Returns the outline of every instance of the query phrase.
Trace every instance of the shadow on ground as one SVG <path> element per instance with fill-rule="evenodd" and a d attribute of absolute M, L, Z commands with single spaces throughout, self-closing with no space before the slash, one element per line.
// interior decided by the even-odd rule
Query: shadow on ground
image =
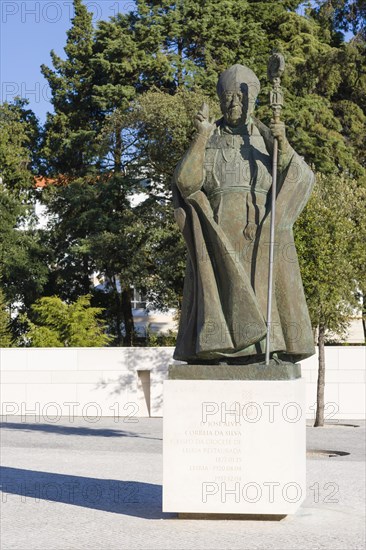
<path fill-rule="evenodd" d="M 31 498 L 37 501 L 43 500 L 61 503 L 114 513 L 150 519 L 158 519 L 176 517 L 176 514 L 163 514 L 162 509 L 162 486 L 148 483 L 84 477 L 6 467 L 0 467 L 0 488 L 3 493 L 2 500 L 4 504 L 10 495 L 18 495 L 21 502 L 26 502 L 27 498 Z"/>
<path fill-rule="evenodd" d="M 147 437 L 146 436 L 135 432 L 113 429 L 94 428 L 65 426 L 52 424 L 24 423 L 13 423 L 5 422 L 0 424 L 0 428 L 5 429 L 28 431 L 39 431 L 64 435 L 85 436 L 118 437 L 130 437 L 161 440 L 161 438 Z"/>

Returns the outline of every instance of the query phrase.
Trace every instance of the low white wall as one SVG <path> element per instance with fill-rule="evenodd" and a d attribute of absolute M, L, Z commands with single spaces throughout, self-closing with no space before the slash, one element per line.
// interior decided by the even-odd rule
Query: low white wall
<path fill-rule="evenodd" d="M 86 416 L 91 421 L 102 416 L 128 416 L 132 422 L 136 416 L 162 416 L 162 390 L 168 367 L 172 362 L 173 348 L 1 348 L 0 354 L 1 396 L 1 414 L 6 415 L 36 415 L 40 421 L 56 421 L 59 416 Z M 365 417 L 365 388 L 366 348 L 362 346 L 326 347 L 326 416 L 330 419 L 360 419 Z M 307 383 L 307 416 L 312 419 L 315 413 L 317 368 L 317 355 L 302 362 L 302 371 Z"/>
<path fill-rule="evenodd" d="M 326 366 L 325 381 L 325 416 L 329 419 L 365 419 L 366 346 L 325 346 L 325 362 Z M 303 376 L 307 383 L 307 418 L 315 418 L 316 390 L 318 368 L 318 353 L 312 357 L 301 362 Z"/>
<path fill-rule="evenodd" d="M 166 375 L 168 366 L 172 361 L 173 348 L 7 348 L 0 349 L 1 390 L 1 414 L 39 414 L 44 417 L 55 415 L 94 416 L 150 416 L 160 416 L 162 405 L 162 383 Z M 137 371 L 150 371 L 150 394 L 151 410 L 149 411 L 142 380 Z"/>

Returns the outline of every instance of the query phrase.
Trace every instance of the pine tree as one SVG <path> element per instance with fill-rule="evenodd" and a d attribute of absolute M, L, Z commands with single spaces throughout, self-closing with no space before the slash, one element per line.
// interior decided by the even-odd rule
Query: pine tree
<path fill-rule="evenodd" d="M 334 32 L 351 31 L 356 35 L 366 37 L 366 4 L 364 0 L 316 0 L 313 12 L 318 19 L 322 21 L 323 25 L 327 25 L 329 29 Z"/>
<path fill-rule="evenodd" d="M 73 183 L 67 188 L 49 190 L 49 205 L 54 217 L 52 236 L 57 268 L 54 272 L 54 292 L 66 297 L 69 292 L 74 298 L 90 290 L 89 276 L 96 267 L 112 282 L 107 311 L 113 312 L 113 324 L 119 328 L 122 319 L 130 335 L 133 331 L 130 296 L 130 285 L 138 281 L 157 304 L 172 300 L 178 301 L 181 290 L 183 249 L 181 239 L 174 229 L 169 185 L 172 172 L 191 137 L 196 99 L 209 96 L 212 112 L 218 113 L 218 104 L 215 90 L 218 73 L 232 63 L 247 63 L 261 79 L 262 89 L 258 99 L 257 114 L 266 124 L 270 121 L 271 114 L 268 104 L 267 58 L 274 47 L 281 50 L 286 57 L 284 119 L 289 140 L 298 152 L 321 173 L 356 178 L 361 186 L 365 180 L 365 47 L 361 32 L 348 45 L 342 42 L 342 26 L 338 17 L 325 17 L 325 11 L 310 6 L 304 16 L 296 12 L 301 2 L 294 0 L 275 1 L 231 0 L 167 1 L 137 0 L 135 10 L 100 23 L 93 33 L 90 16 L 79 0 L 75 0 L 75 17 L 67 38 L 65 62 L 53 54 L 55 70 L 43 69 L 51 84 L 55 114 L 50 116 L 47 124 L 44 150 L 49 172 L 65 174 Z M 141 181 L 149 198 L 137 208 L 132 208 L 129 199 L 134 192 L 142 190 Z M 141 238 L 138 216 L 149 229 L 148 238 Z M 338 2 L 341 9 L 348 9 L 352 2 Z M 117 280 L 123 282 L 123 293 L 117 290 Z M 173 293 L 167 292 L 165 282 L 175 289 Z M 352 24 L 360 26 L 358 15 Z"/>
<path fill-rule="evenodd" d="M 51 56 L 54 70 L 42 64 L 42 73 L 48 82 L 52 93 L 51 102 L 56 113 L 47 115 L 43 148 L 43 154 L 47 160 L 48 171 L 57 176 L 64 173 L 69 177 L 74 177 L 91 170 L 95 161 L 95 151 L 94 145 L 99 126 L 98 112 L 93 101 L 93 76 L 92 61 L 93 37 L 92 14 L 88 12 L 86 7 L 81 0 L 74 0 L 74 8 L 75 14 L 72 20 L 72 26 L 67 32 L 67 39 L 65 48 L 66 60 L 61 59 L 52 49 Z"/>
<path fill-rule="evenodd" d="M 3 185 L 15 196 L 21 196 L 29 200 L 30 199 L 29 192 L 33 185 L 32 165 L 34 162 L 33 154 L 37 152 L 37 147 L 39 135 L 39 130 L 37 121 L 35 115 L 27 107 L 27 101 L 17 99 L 12 103 L 4 103 L 0 105 L 0 175 Z"/>

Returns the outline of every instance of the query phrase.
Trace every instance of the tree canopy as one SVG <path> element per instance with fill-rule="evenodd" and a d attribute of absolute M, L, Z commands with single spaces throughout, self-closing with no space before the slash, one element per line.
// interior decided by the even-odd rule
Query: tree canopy
<path fill-rule="evenodd" d="M 105 324 L 99 317 L 103 309 L 90 306 L 90 295 L 85 295 L 78 298 L 74 303 L 66 304 L 57 296 L 41 298 L 32 305 L 31 310 L 33 321 L 25 316 L 24 321 L 28 328 L 23 337 L 25 344 L 32 347 L 101 347 L 109 344 L 110 338 L 105 331 Z"/>
<path fill-rule="evenodd" d="M 330 255 L 324 241 L 328 230 L 343 239 L 351 226 L 352 245 L 346 249 L 352 272 L 346 282 L 348 305 L 356 295 L 366 303 L 365 262 L 361 237 L 365 221 L 361 211 L 366 180 L 366 49 L 364 1 L 348 0 L 305 2 L 294 0 L 197 0 L 173 1 L 137 0 L 130 11 L 92 25 L 92 15 L 82 0 L 74 0 L 74 16 L 66 36 L 64 56 L 51 51 L 52 67 L 42 66 L 42 72 L 51 87 L 53 112 L 49 114 L 42 130 L 24 102 L 1 106 L 0 164 L 4 183 L 0 190 L 0 206 L 5 222 L 0 241 L 1 284 L 9 304 L 19 302 L 27 312 L 38 297 L 58 295 L 66 304 L 92 292 L 92 304 L 105 308 L 103 313 L 117 345 L 135 343 L 130 291 L 134 284 L 158 307 L 179 307 L 184 280 L 185 248 L 173 218 L 170 185 L 173 169 L 192 138 L 194 115 L 205 98 L 214 116 L 220 116 L 216 92 L 217 75 L 232 63 L 246 63 L 262 82 L 255 113 L 267 125 L 271 117 L 268 99 L 267 59 L 274 48 L 283 52 L 287 63 L 283 83 L 286 95 L 283 115 L 290 143 L 319 174 L 319 185 L 297 228 L 300 257 L 309 304 L 323 299 L 330 283 Z M 43 232 L 32 225 L 33 177 L 36 172 L 53 179 L 53 185 L 46 186 L 39 197 L 48 208 L 49 224 Z M 350 206 L 341 222 L 331 216 L 333 205 L 339 205 L 339 186 L 347 190 L 340 194 Z M 103 280 L 103 293 L 92 289 L 91 273 L 98 272 Z M 313 225 L 324 216 L 328 224 L 323 234 Z M 323 251 L 317 267 L 313 258 L 316 247 Z M 311 305 L 313 323 L 321 323 Z M 345 41 L 345 32 L 353 32 L 353 39 Z M 27 229 L 19 229 L 27 219 Z M 329 303 L 337 303 L 336 294 Z M 324 273 L 325 283 L 318 277 Z"/>

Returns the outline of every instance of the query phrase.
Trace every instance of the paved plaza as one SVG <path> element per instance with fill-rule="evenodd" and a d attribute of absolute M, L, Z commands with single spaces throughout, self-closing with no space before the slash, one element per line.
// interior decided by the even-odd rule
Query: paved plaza
<path fill-rule="evenodd" d="M 1 550 L 102 549 L 202 549 L 349 550 L 362 550 L 365 544 L 365 424 L 359 421 L 338 421 L 324 428 L 308 428 L 308 442 L 307 497 L 297 514 L 278 521 L 178 519 L 176 514 L 162 514 L 162 419 L 121 419 L 102 418 L 92 423 L 82 418 L 60 420 L 54 423 L 32 418 L 10 417 L 3 419 L 1 434 L 2 456 L 2 483 Z M 336 450 L 342 455 L 332 456 Z"/>

